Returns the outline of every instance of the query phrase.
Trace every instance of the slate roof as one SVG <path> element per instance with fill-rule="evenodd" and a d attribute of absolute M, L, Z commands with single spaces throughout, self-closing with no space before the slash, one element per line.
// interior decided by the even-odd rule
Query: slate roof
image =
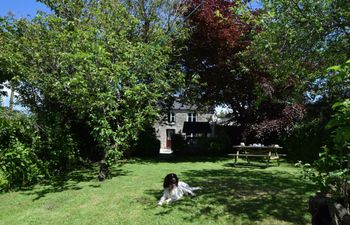
<path fill-rule="evenodd" d="M 172 109 L 179 110 L 195 110 L 193 111 L 197 110 L 197 106 L 193 105 L 188 105 L 175 101 L 173 105 Z"/>

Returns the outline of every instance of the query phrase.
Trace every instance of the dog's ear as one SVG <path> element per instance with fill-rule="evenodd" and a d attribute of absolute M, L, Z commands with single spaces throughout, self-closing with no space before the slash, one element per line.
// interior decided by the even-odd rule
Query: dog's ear
<path fill-rule="evenodd" d="M 174 172 L 173 174 L 173 178 L 174 178 L 176 182 L 176 186 L 178 186 L 179 179 L 178 178 L 176 174 Z"/>
<path fill-rule="evenodd" d="M 164 189 L 167 188 L 168 184 L 166 177 L 165 179 L 164 177 L 163 186 Z"/>
<path fill-rule="evenodd" d="M 166 175 L 166 177 L 164 179 L 163 184 L 163 188 L 165 188 L 169 187 L 170 183 L 170 174 Z"/>

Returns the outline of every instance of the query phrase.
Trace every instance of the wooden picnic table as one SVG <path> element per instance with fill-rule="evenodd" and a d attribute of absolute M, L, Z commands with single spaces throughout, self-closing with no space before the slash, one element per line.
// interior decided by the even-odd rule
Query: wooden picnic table
<path fill-rule="evenodd" d="M 280 156 L 286 156 L 286 154 L 279 154 L 278 151 L 279 150 L 284 148 L 277 145 L 264 146 L 256 145 L 251 145 L 247 146 L 243 145 L 236 145 L 232 148 L 236 149 L 236 153 L 232 154 L 227 154 L 230 156 L 234 156 L 235 158 L 235 164 L 236 164 L 239 157 L 245 157 L 248 163 L 250 163 L 249 157 L 259 157 L 265 159 L 267 165 L 269 164 L 271 160 L 277 160 L 277 164 L 280 165 L 279 160 Z"/>

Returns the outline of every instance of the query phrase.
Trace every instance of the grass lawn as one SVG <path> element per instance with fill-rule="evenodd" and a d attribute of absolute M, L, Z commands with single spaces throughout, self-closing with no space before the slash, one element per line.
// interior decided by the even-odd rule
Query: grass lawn
<path fill-rule="evenodd" d="M 236 167 L 232 167 L 232 160 L 222 159 L 195 158 L 188 160 L 176 160 L 170 156 L 165 156 L 155 160 L 136 160 L 125 163 L 121 166 L 112 169 L 113 177 L 105 182 L 99 182 L 95 179 L 96 169 L 76 171 L 64 179 L 53 182 L 48 185 L 38 185 L 30 189 L 11 192 L 0 195 L 0 224 L 9 225 L 32 224 L 46 224 L 50 225 L 63 224 L 110 224 L 133 225 L 164 224 L 168 225 L 177 224 L 230 224 L 263 224 L 267 225 L 302 224 L 310 224 L 311 220 L 307 210 L 308 197 L 315 191 L 315 187 L 300 179 L 298 169 L 288 164 L 264 168 L 256 165 L 248 166 L 244 164 Z M 180 179 L 193 186 L 199 186 L 204 189 L 197 191 L 198 196 L 185 198 L 176 203 L 160 207 L 155 205 L 162 194 L 162 179 L 169 172 L 174 172 L 178 174 Z"/>

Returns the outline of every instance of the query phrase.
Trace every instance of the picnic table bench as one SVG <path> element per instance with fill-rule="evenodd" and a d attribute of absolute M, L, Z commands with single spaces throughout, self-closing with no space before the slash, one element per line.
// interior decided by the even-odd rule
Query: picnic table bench
<path fill-rule="evenodd" d="M 279 159 L 282 156 L 286 156 L 286 154 L 280 154 L 279 155 L 278 150 L 283 149 L 283 148 L 277 145 L 265 146 L 255 146 L 257 145 L 250 146 L 236 145 L 238 146 L 233 146 L 234 149 L 236 149 L 236 153 L 232 154 L 227 154 L 230 156 L 234 156 L 235 158 L 235 164 L 236 164 L 239 157 L 243 157 L 248 161 L 246 162 L 250 163 L 250 157 L 253 157 L 265 159 L 266 161 L 267 166 L 268 166 L 271 160 L 277 160 L 277 165 L 280 166 Z"/>

